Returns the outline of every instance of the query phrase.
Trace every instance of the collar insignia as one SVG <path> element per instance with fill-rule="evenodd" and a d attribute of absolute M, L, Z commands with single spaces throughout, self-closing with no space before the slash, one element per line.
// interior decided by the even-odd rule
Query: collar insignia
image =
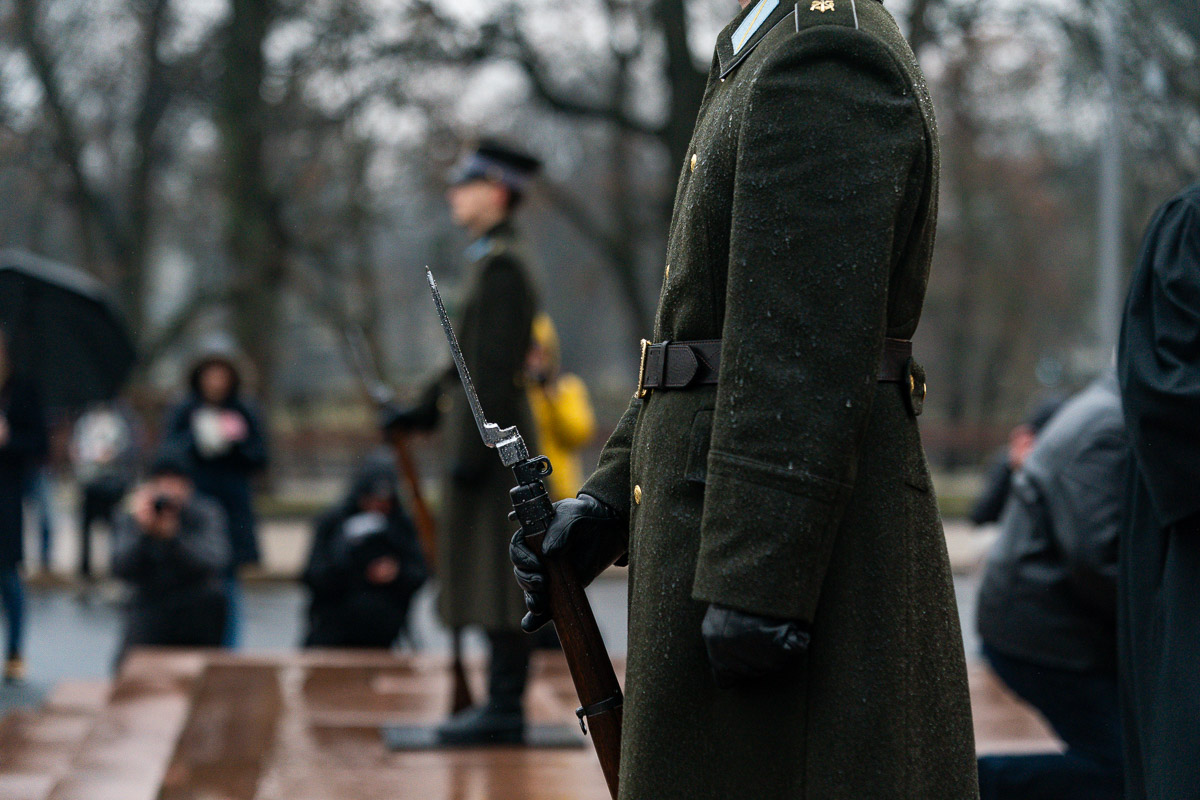
<path fill-rule="evenodd" d="M 483 236 L 467 247 L 464 253 L 466 259 L 470 262 L 476 262 L 481 260 L 488 255 L 492 247 L 492 240 L 490 236 Z"/>
<path fill-rule="evenodd" d="M 772 12 L 779 4 L 779 0 L 760 0 L 754 9 L 743 21 L 734 32 L 731 38 L 733 47 L 733 54 L 737 54 Z M 831 0 L 822 0 L 823 3 Z"/>

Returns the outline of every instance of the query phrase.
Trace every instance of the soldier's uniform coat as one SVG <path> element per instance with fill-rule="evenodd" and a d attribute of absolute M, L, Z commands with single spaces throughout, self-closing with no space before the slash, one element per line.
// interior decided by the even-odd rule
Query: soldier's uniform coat
<path fill-rule="evenodd" d="M 478 625 L 490 631 L 517 631 L 524 611 L 523 594 L 513 580 L 507 545 L 512 533 L 509 492 L 514 482 L 511 471 L 503 466 L 495 451 L 485 447 L 456 373 L 442 381 L 443 396 L 452 404 L 445 420 L 446 456 L 451 473 L 446 482 L 438 533 L 439 608 L 444 622 L 451 627 Z M 515 425 L 522 430 L 533 430 L 522 377 L 536 305 L 535 291 L 525 265 L 527 261 L 512 226 L 505 222 L 467 250 L 473 258 L 455 329 L 487 419 L 504 427 Z"/>
<path fill-rule="evenodd" d="M 758 1 L 721 32 L 691 146 L 678 186 L 654 341 L 722 339 L 719 385 L 655 392 L 627 409 L 584 490 L 629 516 L 629 651 L 619 796 L 628 800 L 817 798 L 954 800 L 978 796 L 964 654 L 943 533 L 914 415 L 906 408 L 906 385 L 876 382 L 884 337 L 909 339 L 916 329 L 925 291 L 936 216 L 938 153 L 934 116 L 919 67 L 891 17 L 876 0 Z M 717 690 L 699 631 L 706 606 L 713 602 L 770 617 L 801 620 L 811 628 L 811 646 L 803 669 L 779 683 Z"/>

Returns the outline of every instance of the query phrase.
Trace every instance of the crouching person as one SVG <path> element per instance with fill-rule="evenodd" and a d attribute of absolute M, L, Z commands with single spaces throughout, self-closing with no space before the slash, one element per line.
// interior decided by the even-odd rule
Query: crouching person
<path fill-rule="evenodd" d="M 144 483 L 134 490 L 127 510 L 116 521 L 112 565 L 114 574 L 129 584 L 133 592 L 128 604 L 118 665 L 131 646 L 178 646 L 209 647 L 221 645 L 226 619 L 226 605 L 219 578 L 231 559 L 224 515 L 217 503 L 196 494 L 186 459 L 164 454 L 155 460 Z"/>
<path fill-rule="evenodd" d="M 354 478 L 345 500 L 319 518 L 304 580 L 312 592 L 305 647 L 389 648 L 405 628 L 411 599 L 428 577 L 428 568 L 421 553 L 412 523 L 399 501 L 395 471 L 388 465 L 377 463 L 365 465 Z"/>

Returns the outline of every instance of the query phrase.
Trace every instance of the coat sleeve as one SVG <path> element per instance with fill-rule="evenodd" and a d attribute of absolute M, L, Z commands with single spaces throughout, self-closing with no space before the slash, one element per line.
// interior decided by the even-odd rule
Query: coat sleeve
<path fill-rule="evenodd" d="M 630 506 L 630 458 L 634 428 L 643 403 L 635 398 L 631 402 L 604 446 L 600 456 L 597 468 L 585 483 L 578 494 L 588 494 L 620 513 L 623 518 L 628 521 Z"/>
<path fill-rule="evenodd" d="M 969 515 L 970 521 L 977 526 L 994 523 L 1000 519 L 1010 492 L 1013 474 L 1009 461 L 1009 455 L 1006 449 L 996 457 L 987 472 L 983 489 L 973 505 Z"/>
<path fill-rule="evenodd" d="M 132 516 L 126 512 L 121 512 L 117 517 L 114 524 L 111 565 L 112 573 L 126 582 L 140 582 L 154 565 L 147 539 L 141 532 Z"/>
<path fill-rule="evenodd" d="M 237 410 L 243 416 L 248 430 L 246 438 L 237 444 L 235 450 L 240 461 L 251 471 L 257 471 L 265 469 L 269 460 L 267 439 L 262 417 L 256 408 L 246 403 L 239 403 Z"/>
<path fill-rule="evenodd" d="M 315 596 L 327 597 L 340 595 L 346 591 L 350 582 L 350 565 L 346 550 L 338 547 L 338 536 L 345 517 L 338 509 L 323 514 L 315 523 L 312 544 L 307 563 L 303 575 L 303 579 Z"/>
<path fill-rule="evenodd" d="M 478 289 L 481 299 L 476 310 L 477 317 L 469 327 L 472 335 L 460 344 L 483 408 L 489 420 L 503 427 L 516 424 L 521 418 L 518 403 L 525 391 L 516 381 L 523 370 L 528 349 L 534 305 L 528 280 L 519 266 L 509 257 L 501 255 L 485 266 Z M 497 459 L 476 437 L 462 436 L 453 462 L 456 472 L 479 473 Z"/>
<path fill-rule="evenodd" d="M 231 552 L 225 514 L 217 504 L 209 502 L 193 504 L 188 515 L 187 526 L 173 539 L 168 542 L 170 557 L 181 574 L 204 576 L 217 574 L 230 564 Z"/>
<path fill-rule="evenodd" d="M 1044 495 L 1051 518 L 1051 531 L 1067 566 L 1072 584 L 1078 595 L 1094 608 L 1107 614 L 1116 615 L 1118 535 L 1124 520 L 1128 444 L 1121 431 L 1106 430 L 1089 436 L 1089 440 L 1063 468 L 1055 490 Z"/>
<path fill-rule="evenodd" d="M 812 621 L 840 520 L 856 477 L 856 465 L 874 394 L 885 332 L 889 279 L 897 244 L 894 240 L 912 176 L 925 167 L 925 131 L 917 101 L 885 46 L 863 32 L 826 25 L 797 35 L 767 56 L 751 90 L 737 152 L 722 350 L 693 598 L 771 617 Z"/>
<path fill-rule="evenodd" d="M 1163 526 L 1170 526 L 1200 513 L 1200 492 L 1196 491 L 1196 476 L 1200 471 L 1200 367 L 1200 191 L 1194 191 L 1166 205 L 1151 224 L 1129 291 L 1118 350 L 1118 368 L 1125 414 L 1138 468 L 1143 477 L 1156 515 Z"/>

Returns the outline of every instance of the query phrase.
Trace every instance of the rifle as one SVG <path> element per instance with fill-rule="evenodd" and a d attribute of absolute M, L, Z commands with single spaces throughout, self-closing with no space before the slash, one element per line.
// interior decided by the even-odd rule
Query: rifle
<path fill-rule="evenodd" d="M 396 429 L 388 437 L 398 469 L 409 491 L 414 521 L 422 551 L 431 569 L 436 573 L 437 557 L 436 523 L 420 489 L 419 474 L 408 446 L 408 434 Z M 363 394 L 380 408 L 391 401 L 393 394 L 381 377 L 382 373 L 369 355 L 364 332 L 361 327 L 341 330 Z M 453 688 L 451 700 L 451 715 L 473 706 L 473 697 L 467 678 L 462 653 L 462 629 L 453 629 L 452 634 L 452 666 Z"/>
<path fill-rule="evenodd" d="M 611 796 L 617 798 L 623 695 L 583 586 L 565 559 L 545 557 L 547 593 L 551 617 L 559 636 L 581 706 L 576 712 L 585 735 L 590 732 Z M 525 530 L 525 542 L 540 557 L 542 541 L 555 512 L 544 483 L 553 466 L 545 456 L 530 456 L 525 442 L 516 427 L 502 428 L 487 421 L 431 271 L 427 269 L 427 278 L 436 308 L 469 403 L 485 445 L 496 448 L 504 465 L 513 469 L 517 484 L 510 492 L 515 518 Z"/>

